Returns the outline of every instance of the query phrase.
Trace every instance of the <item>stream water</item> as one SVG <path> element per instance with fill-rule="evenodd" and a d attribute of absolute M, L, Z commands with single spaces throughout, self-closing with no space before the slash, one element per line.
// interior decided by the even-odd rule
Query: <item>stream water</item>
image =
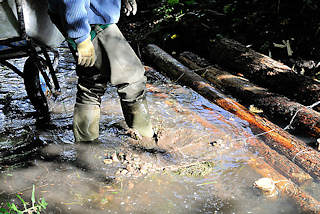
<path fill-rule="evenodd" d="M 50 101 L 51 121 L 45 124 L 38 122 L 35 118 L 35 112 L 26 95 L 22 78 L 4 67 L 0 67 L 0 150 L 1 154 L 0 193 L 0 207 L 5 207 L 8 201 L 22 206 L 16 195 L 19 194 L 24 200 L 30 201 L 33 184 L 35 187 L 36 199 L 44 198 L 49 205 L 44 213 L 139 213 L 262 213 L 301 213 L 293 202 L 284 197 L 277 200 L 268 200 L 253 190 L 253 182 L 262 177 L 247 164 L 249 159 L 256 156 L 248 151 L 243 136 L 254 137 L 254 133 L 246 122 L 212 104 L 193 91 L 168 80 L 151 69 L 147 69 L 148 83 L 147 97 L 154 124 L 160 135 L 159 145 L 166 153 L 150 153 L 130 145 L 115 88 L 109 86 L 102 102 L 99 142 L 88 144 L 77 144 L 73 143 L 72 124 L 73 105 L 75 101 L 76 85 L 77 80 L 73 59 L 67 50 L 62 46 L 58 77 L 63 93 L 54 101 Z M 319 185 L 314 182 L 306 191 L 320 200 Z M 25 59 L 14 60 L 15 65 L 22 68 Z"/>

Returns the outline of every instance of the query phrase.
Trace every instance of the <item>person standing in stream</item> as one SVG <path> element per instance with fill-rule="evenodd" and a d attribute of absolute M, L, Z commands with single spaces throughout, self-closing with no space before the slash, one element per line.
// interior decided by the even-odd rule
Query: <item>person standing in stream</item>
<path fill-rule="evenodd" d="M 108 81 L 117 88 L 124 117 L 128 126 L 146 149 L 152 149 L 156 146 L 156 135 L 152 127 L 145 92 L 146 80 L 144 68 L 141 62 L 120 31 L 116 24 L 119 20 L 121 7 L 121 0 L 48 0 L 49 14 L 53 22 L 65 36 L 68 42 L 71 51 L 76 60 L 77 64 L 76 71 L 79 78 L 77 88 L 76 102 L 74 110 L 73 125 L 74 138 L 76 142 L 85 141 L 95 141 L 99 136 L 99 126 L 101 97 L 105 92 Z M 137 8 L 136 0 L 123 0 L 126 15 L 136 14 Z"/>

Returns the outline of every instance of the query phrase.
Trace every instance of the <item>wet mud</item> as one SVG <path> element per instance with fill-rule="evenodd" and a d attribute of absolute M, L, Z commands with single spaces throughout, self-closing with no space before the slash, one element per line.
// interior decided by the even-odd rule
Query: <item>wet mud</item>
<path fill-rule="evenodd" d="M 96 142 L 86 143 L 74 143 L 72 128 L 72 119 L 77 80 L 74 62 L 66 48 L 62 47 L 60 51 L 61 56 L 58 77 L 62 90 L 61 95 L 55 100 L 50 100 L 51 121 L 37 121 L 35 112 L 24 90 L 23 80 L 7 68 L 0 67 L 0 181 L 0 208 L 8 201 L 19 204 L 16 193 L 28 201 L 31 195 L 33 184 L 36 188 L 36 197 L 45 199 L 49 204 L 45 213 L 213 213 L 299 213 L 292 202 L 284 198 L 277 201 L 269 201 L 254 192 L 252 186 L 255 180 L 261 177 L 248 166 L 247 162 L 254 153 L 249 156 L 245 139 L 255 135 L 246 122 L 214 105 L 190 89 L 179 85 L 146 66 L 146 73 L 148 78 L 147 95 L 152 121 L 159 137 L 158 145 L 163 152 L 153 152 L 147 151 L 132 144 L 121 111 L 116 89 L 109 86 L 103 98 L 101 108 L 100 137 Z M 307 191 L 319 196 L 317 183 Z M 16 60 L 16 65 L 23 67 L 24 59 Z"/>

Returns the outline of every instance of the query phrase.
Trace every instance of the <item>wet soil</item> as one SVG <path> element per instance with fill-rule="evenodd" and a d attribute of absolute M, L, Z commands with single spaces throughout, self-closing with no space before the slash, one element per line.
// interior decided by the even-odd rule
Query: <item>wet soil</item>
<path fill-rule="evenodd" d="M 268 201 L 253 191 L 252 184 L 260 177 L 247 164 L 248 159 L 256 155 L 248 152 L 245 137 L 255 137 L 253 132 L 246 122 L 212 104 L 198 94 L 169 80 L 146 65 L 146 73 L 148 78 L 147 95 L 153 124 L 159 135 L 159 146 L 164 152 L 159 153 L 149 152 L 137 147 L 131 143 L 121 111 L 116 89 L 110 86 L 104 95 L 101 108 L 100 136 L 97 142 L 75 144 L 72 132 L 72 117 L 77 78 L 74 69 L 74 62 L 66 48 L 60 48 L 61 57 L 58 77 L 63 93 L 55 100 L 50 100 L 51 120 L 45 123 L 36 119 L 35 111 L 27 98 L 22 79 L 6 68 L 1 67 L 0 112 L 0 165 L 1 169 L 0 180 L 0 207 L 5 207 L 5 202 L 11 202 L 21 206 L 16 194 L 30 202 L 32 186 L 36 186 L 36 199 L 43 198 L 49 203 L 46 213 L 215 213 L 280 213 L 293 213 L 298 208 L 289 200 L 282 198 L 277 201 Z M 317 184 L 307 190 L 317 196 Z M 13 62 L 18 66 L 23 67 L 24 58 Z"/>
<path fill-rule="evenodd" d="M 7 68 L 0 66 L 0 207 L 4 207 L 7 201 L 21 205 L 15 194 L 30 202 L 32 186 L 35 185 L 37 199 L 44 198 L 49 204 L 45 213 L 216 213 L 302 213 L 291 201 L 284 197 L 276 201 L 270 201 L 253 191 L 252 184 L 261 177 L 248 166 L 247 161 L 253 157 L 260 158 L 248 152 L 246 138 L 255 137 L 255 133 L 246 122 L 212 104 L 195 92 L 168 79 L 146 65 L 148 88 L 147 96 L 154 126 L 159 134 L 159 147 L 165 152 L 157 153 L 146 151 L 132 144 L 122 115 L 116 89 L 110 86 L 104 95 L 101 109 L 100 136 L 97 142 L 75 144 L 72 132 L 72 117 L 75 98 L 77 80 L 74 62 L 66 47 L 62 46 L 59 50 L 61 54 L 58 77 L 63 93 L 55 100 L 50 101 L 51 120 L 46 122 L 37 120 L 36 114 L 24 90 L 23 80 Z M 122 17 L 120 27 L 139 56 L 142 57 L 143 47 L 149 42 L 155 43 L 174 55 L 186 50 L 190 50 L 203 56 L 207 54 L 208 42 L 220 35 L 234 38 L 266 54 L 270 52 L 281 60 L 287 59 L 285 50 L 272 47 L 272 42 L 280 42 L 288 38 L 283 32 L 279 38 L 276 30 L 269 29 L 270 25 L 266 25 L 266 18 L 256 19 L 260 14 L 253 15 L 243 21 L 236 20 L 244 13 L 231 13 L 233 7 L 239 9 L 239 3 L 230 1 L 228 7 L 218 1 L 210 1 L 204 9 L 196 5 L 190 6 L 184 15 L 176 21 L 179 16 L 179 8 L 172 11 L 173 16 L 163 18 L 164 7 L 159 13 L 155 13 L 155 8 L 161 8 L 161 3 L 145 4 L 140 0 L 140 12 L 134 17 Z M 320 198 L 319 183 L 314 183 L 304 189 L 316 198 Z M 300 53 L 307 61 L 313 60 L 317 50 L 301 49 Z M 248 24 L 251 19 L 264 29 L 249 28 Z M 15 65 L 22 68 L 25 59 L 14 60 Z M 261 34 L 252 33 L 251 37 L 244 36 L 253 29 L 258 30 Z M 267 27 L 270 32 L 268 39 L 263 38 Z M 312 66 L 310 74 L 315 75 L 317 70 Z"/>

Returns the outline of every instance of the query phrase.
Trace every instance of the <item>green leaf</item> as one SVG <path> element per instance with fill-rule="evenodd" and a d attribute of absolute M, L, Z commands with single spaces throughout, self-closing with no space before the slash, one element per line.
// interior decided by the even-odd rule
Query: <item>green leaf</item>
<path fill-rule="evenodd" d="M 167 0 L 167 3 L 170 5 L 174 5 L 179 3 L 179 0 Z"/>
<path fill-rule="evenodd" d="M 45 209 L 46 209 L 46 208 L 48 204 L 45 200 L 45 199 L 42 198 L 40 203 L 39 203 L 42 208 Z"/>
<path fill-rule="evenodd" d="M 18 195 L 16 195 L 23 204 L 25 210 L 26 208 L 27 210 L 27 203 Z"/>
<path fill-rule="evenodd" d="M 185 1 L 186 6 L 187 5 L 191 5 L 196 4 L 196 1 L 194 0 L 187 0 L 189 1 Z"/>
<path fill-rule="evenodd" d="M 15 204 L 13 203 L 11 204 L 10 204 L 9 208 L 17 212 L 19 212 L 19 211 Z"/>
<path fill-rule="evenodd" d="M 37 206 L 35 209 L 37 214 L 40 214 L 41 209 L 42 208 Z"/>
<path fill-rule="evenodd" d="M 33 185 L 32 196 L 31 195 L 32 206 L 34 206 L 35 202 L 35 185 Z"/>
<path fill-rule="evenodd" d="M 0 214 L 9 214 L 9 212 L 4 208 L 0 208 Z"/>

